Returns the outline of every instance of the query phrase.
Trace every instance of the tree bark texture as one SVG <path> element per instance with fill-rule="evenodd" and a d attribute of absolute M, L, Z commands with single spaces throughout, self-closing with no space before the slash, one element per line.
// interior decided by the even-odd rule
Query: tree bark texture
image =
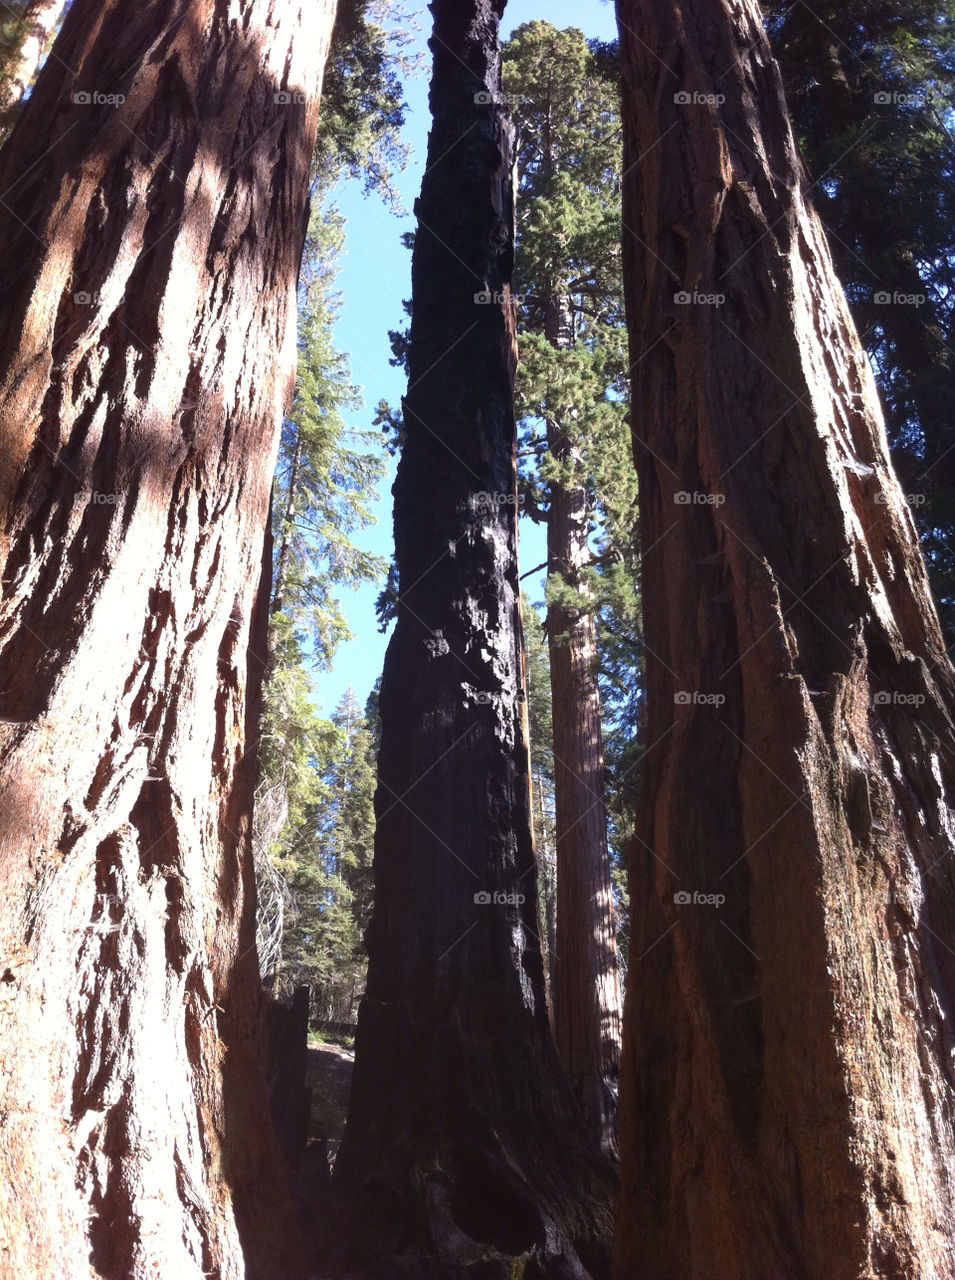
<path fill-rule="evenodd" d="M 0 323 L 0 878 L 0 974 L 0 1269 L 4 1276 L 296 1276 L 300 1265 L 268 1109 L 262 1052 L 250 827 L 269 583 L 259 578 L 281 416 L 290 402 L 295 366 L 295 290 L 306 221 L 307 184 L 334 0 L 307 6 L 285 0 L 76 0 L 19 122 L 0 154 L 0 236 L 6 251 Z"/>
<path fill-rule="evenodd" d="M 624 248 L 632 363 L 635 453 L 640 474 L 649 711 L 644 785 L 631 861 L 632 929 L 621 1088 L 622 1199 L 614 1262 L 619 1280 L 858 1280 L 859 1276 L 942 1280 L 955 1274 L 953 1099 L 955 890 L 952 878 L 953 684 L 910 515 L 891 467 L 877 394 L 806 191 L 778 76 L 754 0 L 619 0 L 625 131 Z"/>
<path fill-rule="evenodd" d="M 556 878 L 557 883 L 554 1024 L 558 1050 L 580 1104 L 606 1155 L 617 1157 L 617 1097 L 621 1035 L 622 997 L 618 971 L 604 791 L 603 753 L 594 612 L 570 607 L 556 600 L 549 605 L 547 623 L 554 737 Z M 550 482 L 547 525 L 548 569 L 586 600 L 590 594 L 585 574 L 591 560 L 588 538 L 590 516 L 587 492 L 583 483 Z M 568 469 L 580 452 L 561 422 L 548 421 L 548 450 L 553 459 Z"/>
<path fill-rule="evenodd" d="M 515 310 L 510 291 L 514 231 L 512 130 L 500 99 L 499 22 L 504 0 L 434 0 L 432 128 L 413 261 L 413 313 L 404 445 L 393 492 L 401 600 L 383 676 L 375 864 L 375 910 L 368 934 L 369 984 L 360 1008 L 351 1110 L 335 1173 L 351 1207 L 353 1230 L 373 1276 L 502 1277 L 584 1276 L 582 1260 L 600 1274 L 612 1185 L 560 1066 L 550 1031 L 540 939 L 531 815 L 516 541 Z"/>

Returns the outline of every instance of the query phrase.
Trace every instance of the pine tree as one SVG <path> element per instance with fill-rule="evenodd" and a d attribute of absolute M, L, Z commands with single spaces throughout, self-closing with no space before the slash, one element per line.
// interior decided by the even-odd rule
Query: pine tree
<path fill-rule="evenodd" d="M 311 761 L 315 782 L 310 803 L 283 845 L 277 861 L 289 887 L 289 910 L 283 946 L 279 988 L 286 995 L 306 981 L 312 989 L 312 1022 L 353 1022 L 363 988 L 366 963 L 363 935 L 371 916 L 375 770 L 373 736 L 352 689 L 341 700 L 330 721 L 336 733 L 327 741 L 325 758 Z"/>
<path fill-rule="evenodd" d="M 403 120 L 400 44 L 375 21 L 389 5 L 353 0 L 339 7 L 332 43 L 330 71 L 310 180 L 311 214 L 299 282 L 298 375 L 292 408 L 283 423 L 273 496 L 273 574 L 263 726 L 263 776 L 257 795 L 255 841 L 259 897 L 258 922 L 263 978 L 280 970 L 306 977 L 306 963 L 295 947 L 281 966 L 285 925 L 296 931 L 302 894 L 316 900 L 317 892 L 287 885 L 282 868 L 294 867 L 299 877 L 323 873 L 301 863 L 306 815 L 323 801 L 322 777 L 335 735 L 334 724 L 317 713 L 318 677 L 331 666 L 337 647 L 349 635 L 339 591 L 382 576 L 386 562 L 359 550 L 354 533 L 372 521 L 368 510 L 385 467 L 375 434 L 350 428 L 347 419 L 362 408 L 360 393 L 352 384 L 347 359 L 335 346 L 333 330 L 339 307 L 336 285 L 339 259 L 344 243 L 344 226 L 333 197 L 343 176 L 365 176 L 366 186 L 392 205 L 391 166 L 405 162 L 398 132 Z"/>

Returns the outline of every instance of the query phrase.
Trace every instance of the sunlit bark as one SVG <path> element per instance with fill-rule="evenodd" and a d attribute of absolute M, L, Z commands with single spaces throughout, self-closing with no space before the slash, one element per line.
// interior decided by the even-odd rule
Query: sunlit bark
<path fill-rule="evenodd" d="M 250 823 L 269 584 L 259 580 L 279 426 L 294 380 L 296 277 L 305 228 L 307 183 L 334 0 L 303 6 L 283 0 L 77 0 L 0 159 L 0 234 L 5 256 L 0 318 L 0 940 L 3 1016 L 0 1032 L 0 1242 L 5 1276 L 294 1277 L 299 1264 L 268 1111 L 261 1058 Z"/>

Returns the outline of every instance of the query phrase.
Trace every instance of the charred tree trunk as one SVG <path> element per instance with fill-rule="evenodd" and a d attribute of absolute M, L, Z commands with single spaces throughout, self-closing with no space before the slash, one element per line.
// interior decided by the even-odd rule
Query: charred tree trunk
<path fill-rule="evenodd" d="M 547 524 L 548 576 L 555 575 L 582 600 L 579 609 L 554 599 L 549 606 L 547 624 L 554 738 L 556 880 L 557 884 L 554 1019 L 557 1048 L 582 1108 L 606 1155 L 617 1157 L 617 1098 L 621 1027 L 621 992 L 618 972 L 604 793 L 603 753 L 594 615 L 586 606 L 590 592 L 585 572 L 591 560 L 588 539 L 590 509 L 584 483 L 551 481 Z M 569 476 L 580 461 L 575 440 L 555 420 L 548 420 L 548 452 Z"/>
<path fill-rule="evenodd" d="M 404 446 L 394 490 L 400 601 L 382 684 L 374 914 L 368 934 L 369 984 L 360 1009 L 351 1110 L 336 1168 L 341 1190 L 351 1201 L 353 1235 L 367 1253 L 379 1256 L 371 1275 L 460 1277 L 479 1261 L 482 1276 L 510 1278 L 517 1258 L 525 1277 L 581 1276 L 580 1256 L 600 1267 L 611 1183 L 561 1069 L 550 1033 L 540 942 L 525 723 L 516 538 L 515 311 L 509 292 L 513 245 L 512 130 L 500 104 L 499 22 L 504 0 L 434 0 L 432 125 L 413 261 L 413 309 Z"/>
<path fill-rule="evenodd" d="M 2 969 L 0 1207 L 4 1275 L 294 1277 L 300 1265 L 268 1112 L 262 1055 L 250 827 L 269 584 L 259 578 L 279 426 L 294 380 L 296 279 L 305 228 L 307 183 L 334 0 L 305 9 L 279 0 L 74 1 L 51 58 L 0 157 L 0 232 L 6 263 L 0 322 L 0 852 L 0 965 Z"/>
<path fill-rule="evenodd" d="M 311 1092 L 307 1084 L 308 1062 L 308 1025 L 310 1005 L 310 986 L 303 984 L 295 988 L 290 1003 L 279 1000 L 270 1000 L 265 1007 L 267 1049 L 266 1053 L 269 1101 L 275 1134 L 284 1157 L 291 1164 L 299 1164 L 306 1150 Z"/>
<path fill-rule="evenodd" d="M 640 473 L 649 712 L 645 780 L 631 862 L 632 936 L 621 1087 L 622 1203 L 615 1257 L 620 1280 L 850 1280 L 875 1276 L 942 1280 L 955 1274 L 955 1145 L 952 1130 L 955 987 L 953 852 L 953 685 L 912 522 L 890 464 L 876 391 L 806 188 L 755 0 L 619 0 L 625 131 L 624 248 L 633 373 L 635 448 Z"/>

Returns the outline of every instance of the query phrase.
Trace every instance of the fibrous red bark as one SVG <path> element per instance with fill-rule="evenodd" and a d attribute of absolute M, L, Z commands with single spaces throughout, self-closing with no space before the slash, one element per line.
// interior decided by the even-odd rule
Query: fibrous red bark
<path fill-rule="evenodd" d="M 4 1274 L 58 1276 L 295 1276 L 299 1263 L 268 1110 L 261 1055 L 250 824 L 268 584 L 259 580 L 278 430 L 294 380 L 296 280 L 305 227 L 308 176 L 334 1 L 305 6 L 286 0 L 74 0 L 52 55 L 0 156 L 0 234 L 6 253 L 0 320 L 0 717 L 0 971 L 3 977 L 0 1041 L 0 1229 Z"/>
<path fill-rule="evenodd" d="M 617 960 L 604 787 L 602 732 L 594 613 L 586 607 L 590 593 L 585 573 L 592 559 L 589 547 L 590 508 L 584 483 L 554 479 L 549 485 L 550 500 L 547 520 L 548 570 L 575 592 L 582 606 L 576 609 L 555 598 L 548 607 L 548 629 L 553 728 L 557 900 L 554 1023 L 557 1048 L 587 1120 L 607 1156 L 617 1158 L 617 1111 L 622 1001 Z M 567 475 L 580 465 L 578 444 L 562 423 L 548 421 L 548 449 Z"/>
<path fill-rule="evenodd" d="M 413 259 L 413 305 L 404 444 L 394 489 L 396 554 L 400 577 L 398 617 L 383 676 L 375 857 L 375 908 L 368 935 L 369 973 L 359 1016 L 355 1072 L 347 1130 L 335 1165 L 339 1189 L 349 1204 L 353 1251 L 369 1258 L 368 1276 L 583 1277 L 582 1259 L 599 1269 L 605 1247 L 611 1182 L 560 1066 L 550 1032 L 539 932 L 535 859 L 532 838 L 516 537 L 515 314 L 510 288 L 513 247 L 513 139 L 501 98 L 499 27 L 503 0 L 434 0 L 432 126 Z"/>
<path fill-rule="evenodd" d="M 955 1145 L 953 1141 L 955 980 L 952 798 L 954 785 L 953 683 L 909 512 L 891 468 L 873 379 L 845 305 L 793 142 L 780 83 L 754 0 L 619 0 L 625 129 L 624 248 L 632 359 L 635 447 L 641 482 L 649 714 L 644 787 L 631 863 L 632 934 L 621 1086 L 622 1202 L 615 1257 L 620 1280 L 855 1280 L 859 1277 L 949 1277 L 955 1274 Z"/>

